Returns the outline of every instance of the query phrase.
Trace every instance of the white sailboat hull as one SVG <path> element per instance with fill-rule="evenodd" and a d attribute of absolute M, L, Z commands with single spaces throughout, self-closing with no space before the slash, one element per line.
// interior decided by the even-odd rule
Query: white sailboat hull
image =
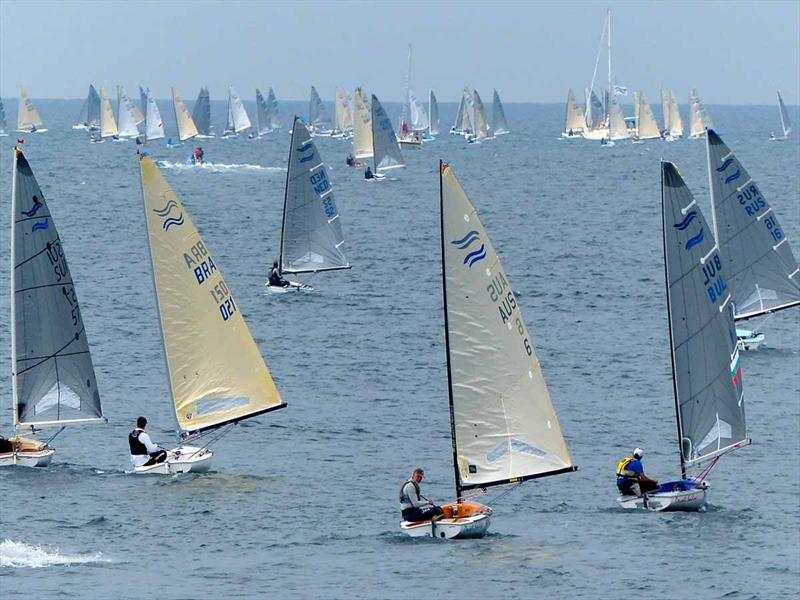
<path fill-rule="evenodd" d="M 201 448 L 183 445 L 172 449 L 167 452 L 167 458 L 164 462 L 148 466 L 136 466 L 133 471 L 136 474 L 153 474 L 168 475 L 182 473 L 198 473 L 207 472 L 210 468 L 213 456 L 213 452 L 206 448 Z"/>
<path fill-rule="evenodd" d="M 591 140 L 596 140 L 609 139 L 610 135 L 609 129 L 605 128 L 595 129 L 586 130 L 582 132 L 582 136 L 586 139 Z"/>
<path fill-rule="evenodd" d="M 17 129 L 16 132 L 21 133 L 43 133 L 48 131 L 48 129 L 44 128 L 37 128 L 34 130 L 30 128 L 26 128 L 28 129 Z"/>
<path fill-rule="evenodd" d="M 12 452 L 0 453 L 0 467 L 9 466 L 36 467 L 42 467 L 47 466 L 51 462 L 55 449 L 35 440 L 22 438 L 16 438 L 17 449 Z"/>
<path fill-rule="evenodd" d="M 453 503 L 442 506 L 446 517 L 430 521 L 401 521 L 400 526 L 402 531 L 411 537 L 431 537 L 443 539 L 464 539 L 485 537 L 491 521 L 491 508 L 480 504 L 471 502 L 463 502 L 459 504 Z"/>
<path fill-rule="evenodd" d="M 704 482 L 700 484 L 690 481 L 681 480 L 660 485 L 658 491 L 648 493 L 642 496 L 621 496 L 617 498 L 617 502 L 620 507 L 627 510 L 647 510 L 656 512 L 671 511 L 700 511 L 705 505 L 707 484 Z"/>
<path fill-rule="evenodd" d="M 765 340 L 765 334 L 754 331 L 736 328 L 737 342 L 737 346 L 739 350 L 747 351 L 750 350 L 757 350 L 761 344 L 763 344 Z"/>
<path fill-rule="evenodd" d="M 265 285 L 269 293 L 281 294 L 286 293 L 305 291 L 312 291 L 313 287 L 304 283 L 293 281 L 289 281 L 289 286 L 271 286 L 268 281 Z"/>

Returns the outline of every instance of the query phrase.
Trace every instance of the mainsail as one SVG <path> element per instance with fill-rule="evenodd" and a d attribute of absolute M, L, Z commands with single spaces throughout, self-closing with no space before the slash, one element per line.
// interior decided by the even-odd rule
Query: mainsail
<path fill-rule="evenodd" d="M 276 130 L 281 128 L 281 125 L 277 100 L 273 88 L 270 87 L 268 93 L 267 102 L 268 118 L 271 130 Z"/>
<path fill-rule="evenodd" d="M 636 135 L 638 139 L 643 140 L 660 138 L 661 134 L 649 103 L 643 91 L 638 94 L 638 113 L 636 129 Z"/>
<path fill-rule="evenodd" d="M 227 122 L 224 134 L 237 134 L 251 127 L 251 122 L 247 114 L 241 98 L 232 86 L 229 86 L 228 107 Z"/>
<path fill-rule="evenodd" d="M 477 139 L 483 139 L 492 137 L 491 127 L 488 121 L 483 103 L 477 90 L 473 90 L 475 130 L 474 132 Z"/>
<path fill-rule="evenodd" d="M 395 168 L 404 167 L 405 163 L 391 122 L 377 97 L 373 94 L 371 98 L 371 105 L 372 111 L 371 118 L 373 149 L 375 170 L 380 171 Z"/>
<path fill-rule="evenodd" d="M 671 91 L 670 94 L 670 105 L 669 128 L 669 132 L 672 137 L 683 137 L 684 129 L 683 123 L 675 96 Z"/>
<path fill-rule="evenodd" d="M 713 124 L 708 113 L 701 103 L 697 94 L 696 90 L 691 90 L 689 96 L 690 130 L 690 137 L 695 138 L 703 136 L 706 128 L 713 128 Z"/>
<path fill-rule="evenodd" d="M 331 122 L 326 109 L 316 89 L 312 85 L 309 109 L 309 122 L 313 132 L 319 134 L 331 132 Z"/>
<path fill-rule="evenodd" d="M 459 131 L 465 133 L 473 133 L 472 122 L 470 115 L 470 111 L 473 107 L 473 102 L 471 93 L 466 87 L 462 93 L 463 110 L 461 113 L 461 121 L 459 125 Z"/>
<path fill-rule="evenodd" d="M 354 125 L 353 145 L 355 158 L 371 158 L 373 154 L 372 122 L 370 109 L 365 104 L 361 88 L 356 88 L 353 95 L 354 113 L 353 119 Z"/>
<path fill-rule="evenodd" d="M 82 106 L 78 121 L 73 128 L 86 129 L 94 131 L 100 128 L 101 106 L 100 97 L 92 84 L 89 87 L 87 97 Z"/>
<path fill-rule="evenodd" d="M 494 135 L 501 135 L 511 133 L 506 120 L 503 106 L 498 93 L 496 89 L 493 92 L 492 124 L 494 131 Z"/>
<path fill-rule="evenodd" d="M 462 490 L 521 481 L 575 470 L 559 425 L 533 344 L 522 317 L 521 310 L 505 272 L 474 207 L 470 202 L 450 166 L 442 164 L 440 171 L 443 284 L 449 389 L 457 490 L 459 498 Z"/>
<path fill-rule="evenodd" d="M 335 116 L 334 131 L 341 133 L 345 133 L 351 131 L 353 127 L 350 111 L 348 106 L 347 97 L 343 90 L 337 86 L 336 90 L 335 109 Z"/>
<path fill-rule="evenodd" d="M 682 468 L 712 458 L 747 442 L 742 378 L 729 284 L 731 274 L 702 212 L 673 164 L 662 161 L 662 207 L 666 286 L 675 399 Z"/>
<path fill-rule="evenodd" d="M 437 99 L 432 89 L 429 93 L 429 122 L 430 120 L 429 130 L 430 134 L 434 136 L 439 134 L 439 112 Z"/>
<path fill-rule="evenodd" d="M 670 92 L 662 88 L 660 91 L 661 100 L 662 116 L 664 123 L 664 128 L 665 136 L 670 130 L 671 104 Z"/>
<path fill-rule="evenodd" d="M 788 137 L 788 136 L 791 131 L 791 125 L 786 107 L 783 101 L 781 96 L 780 91 L 777 91 L 777 96 L 778 102 L 782 128 L 784 137 Z"/>
<path fill-rule="evenodd" d="M 574 94 L 571 88 L 568 91 L 568 95 L 566 108 L 565 125 L 564 132 L 570 134 L 578 133 L 584 130 L 584 115 L 581 114 L 581 111 Z"/>
<path fill-rule="evenodd" d="M 410 121 L 409 126 L 412 131 L 422 131 L 427 130 L 430 124 L 427 112 L 422 102 L 410 88 L 408 91 L 408 100 L 410 115 Z"/>
<path fill-rule="evenodd" d="M 590 129 L 594 129 L 604 127 L 605 123 L 605 113 L 602 102 L 594 91 L 587 88 L 586 91 L 586 115 L 585 120 L 587 125 Z"/>
<path fill-rule="evenodd" d="M 800 269 L 776 214 L 742 164 L 712 128 L 707 133 L 708 164 L 715 235 L 720 247 L 726 278 L 735 308 L 735 319 L 748 318 L 800 305 Z"/>
<path fill-rule="evenodd" d="M 463 94 L 462 95 L 455 119 L 454 124 L 450 130 L 454 133 L 462 133 L 462 129 L 465 111 L 465 98 Z"/>
<path fill-rule="evenodd" d="M 118 133 L 120 137 L 131 138 L 136 138 L 139 134 L 136 118 L 136 108 L 133 102 L 124 92 L 124 90 L 120 90 L 121 95 L 119 105 Z"/>
<path fill-rule="evenodd" d="M 110 137 L 118 135 L 118 130 L 111 105 L 104 88 L 102 86 L 100 92 L 101 101 L 100 124 L 100 134 L 102 138 Z"/>
<path fill-rule="evenodd" d="M 18 122 L 17 131 L 23 133 L 38 131 L 47 131 L 42 129 L 42 121 L 37 111 L 24 88 L 20 88 L 20 92 L 18 108 Z"/>
<path fill-rule="evenodd" d="M 282 273 L 302 273 L 351 268 L 342 248 L 344 242 L 339 214 L 335 202 L 332 186 L 323 162 L 307 129 L 301 119 L 295 116 L 289 155 L 281 236 L 280 257 Z"/>
<path fill-rule="evenodd" d="M 269 123 L 268 108 L 266 102 L 262 94 L 258 88 L 256 88 L 256 105 L 257 127 L 257 132 L 259 136 L 265 135 L 272 130 Z"/>
<path fill-rule="evenodd" d="M 171 87 L 173 104 L 179 139 L 182 142 L 197 136 L 199 132 L 185 104 L 176 89 Z"/>
<path fill-rule="evenodd" d="M 142 155 L 140 159 L 140 172 L 154 281 L 173 404 L 179 428 L 189 435 L 284 407 L 270 374 L 219 268 L 178 198 L 160 173 L 151 158 Z"/>
<path fill-rule="evenodd" d="M 60 237 L 44 196 L 23 153 L 15 148 L 12 186 L 11 311 L 13 420 L 16 427 L 27 426 L 35 427 L 102 420 L 101 404 L 85 329 L 74 285 Z"/>
<path fill-rule="evenodd" d="M 148 89 L 145 93 L 146 95 L 146 109 L 145 132 L 145 137 L 147 141 L 160 139 L 165 137 L 163 124 L 160 113 L 155 100 Z"/>
<path fill-rule="evenodd" d="M 610 123 L 609 132 L 611 140 L 618 140 L 630 138 L 630 134 L 625 123 L 622 110 L 615 96 L 610 100 L 609 109 L 609 121 Z"/>
<path fill-rule="evenodd" d="M 210 100 L 208 88 L 201 87 L 197 99 L 193 108 L 192 119 L 198 131 L 198 135 L 211 136 L 211 123 Z"/>
<path fill-rule="evenodd" d="M 148 104 L 147 97 L 149 93 L 149 88 L 145 89 L 143 86 L 139 86 L 140 100 L 141 107 L 141 111 L 145 117 L 143 121 L 141 121 L 145 123 L 145 133 L 147 129 L 146 121 L 147 109 Z"/>
<path fill-rule="evenodd" d="M 1 97 L 0 100 L 0 136 L 4 136 L 8 135 L 7 132 L 8 127 L 7 124 L 4 106 Z"/>

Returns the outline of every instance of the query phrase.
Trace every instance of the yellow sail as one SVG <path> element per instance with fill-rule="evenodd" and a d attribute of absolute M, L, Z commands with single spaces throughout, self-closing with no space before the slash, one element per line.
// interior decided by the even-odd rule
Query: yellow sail
<path fill-rule="evenodd" d="M 38 130 L 43 131 L 41 127 L 43 123 L 37 111 L 24 88 L 20 88 L 20 92 L 18 108 L 18 132 L 30 132 Z"/>
<path fill-rule="evenodd" d="M 101 87 L 100 92 L 101 102 L 100 119 L 101 137 L 104 138 L 118 135 L 118 129 L 109 100 L 103 87 Z"/>
<path fill-rule="evenodd" d="M 373 155 L 373 145 L 371 119 L 371 113 L 367 108 L 364 102 L 361 88 L 357 88 L 353 93 L 354 111 L 353 119 L 354 125 L 353 144 L 355 158 L 371 158 Z"/>
<path fill-rule="evenodd" d="M 217 265 L 181 203 L 152 160 L 144 155 L 139 162 L 152 265 L 164 346 L 174 407 L 180 429 L 190 433 L 209 429 L 285 406 L 237 305 Z"/>
<path fill-rule="evenodd" d="M 176 121 L 179 134 L 180 141 L 185 141 L 198 135 L 198 131 L 194 122 L 185 104 L 178 93 L 175 88 L 171 88 Z"/>

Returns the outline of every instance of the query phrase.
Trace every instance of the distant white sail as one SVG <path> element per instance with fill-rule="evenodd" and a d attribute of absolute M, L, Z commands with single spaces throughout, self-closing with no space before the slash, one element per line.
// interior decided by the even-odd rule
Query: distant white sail
<path fill-rule="evenodd" d="M 266 101 L 258 88 L 256 88 L 256 125 L 257 133 L 259 137 L 268 133 L 271 131 L 268 114 L 268 109 Z"/>
<path fill-rule="evenodd" d="M 127 138 L 135 138 L 139 136 L 139 131 L 137 126 L 135 105 L 131 99 L 124 93 L 124 90 L 120 90 L 121 95 L 120 100 L 119 112 L 118 133 L 120 137 Z"/>
<path fill-rule="evenodd" d="M 273 88 L 269 88 L 268 96 L 266 101 L 268 113 L 268 118 L 271 130 L 276 130 L 281 128 L 281 124 L 277 100 Z"/>
<path fill-rule="evenodd" d="M 472 121 L 470 114 L 474 106 L 471 92 L 468 88 L 464 88 L 462 95 L 462 99 L 464 104 L 463 112 L 461 114 L 462 117 L 459 130 L 464 133 L 472 133 L 473 131 Z"/>
<path fill-rule="evenodd" d="M 309 124 L 314 134 L 320 135 L 329 134 L 332 128 L 331 122 L 326 109 L 316 89 L 312 85 L 309 109 Z"/>
<path fill-rule="evenodd" d="M 664 122 L 664 127 L 663 131 L 667 133 L 670 131 L 670 124 L 671 108 L 670 95 L 669 91 L 662 88 L 660 91 L 661 103 L 662 114 L 662 118 Z"/>
<path fill-rule="evenodd" d="M 373 94 L 371 98 L 372 118 L 372 133 L 375 171 L 382 171 L 406 166 L 391 122 L 377 97 Z"/>
<path fill-rule="evenodd" d="M 639 92 L 638 97 L 638 104 L 639 108 L 636 131 L 636 137 L 641 140 L 654 139 L 660 138 L 661 134 L 649 103 L 644 92 Z"/>
<path fill-rule="evenodd" d="M 198 135 L 211 136 L 210 98 L 208 88 L 202 87 L 201 88 L 192 111 L 192 119 L 198 131 Z"/>
<path fill-rule="evenodd" d="M 6 119 L 5 111 L 3 103 L 0 97 L 0 136 L 8 136 L 8 127 Z"/>
<path fill-rule="evenodd" d="M 145 123 L 145 133 L 146 131 L 146 124 L 147 106 L 148 104 L 147 97 L 149 93 L 149 88 L 144 88 L 143 86 L 139 86 L 140 99 L 141 109 L 144 118 L 141 122 Z"/>
<path fill-rule="evenodd" d="M 148 89 L 146 92 L 146 118 L 145 122 L 146 130 L 145 136 L 147 141 L 165 138 L 164 128 L 160 113 L 155 100 Z"/>
<path fill-rule="evenodd" d="M 236 134 L 246 130 L 252 126 L 251 122 L 246 112 L 243 102 L 241 98 L 232 86 L 229 86 L 228 109 L 228 114 L 225 134 Z"/>
<path fill-rule="evenodd" d="M 351 131 L 353 128 L 350 111 L 348 106 L 347 97 L 344 91 L 337 86 L 336 90 L 335 109 L 334 131 L 341 133 L 345 133 Z"/>
<path fill-rule="evenodd" d="M 111 105 L 104 88 L 101 86 L 100 94 L 101 102 L 100 125 L 100 134 L 102 138 L 110 137 L 118 135 L 118 130 Z"/>
<path fill-rule="evenodd" d="M 510 129 L 506 120 L 504 109 L 496 88 L 493 92 L 492 126 L 495 136 L 510 133 Z"/>
<path fill-rule="evenodd" d="M 788 136 L 792 129 L 787 110 L 781 96 L 780 91 L 777 91 L 777 95 L 782 128 L 784 137 L 788 137 Z"/>
<path fill-rule="evenodd" d="M 19 102 L 18 107 L 18 122 L 17 131 L 23 133 L 35 132 L 37 131 L 42 132 L 47 130 L 42 128 L 42 120 L 24 88 L 20 88 Z"/>
<path fill-rule="evenodd" d="M 433 90 L 430 90 L 429 95 L 429 107 L 430 123 L 429 130 L 430 134 L 434 136 L 439 134 L 439 128 L 440 124 L 438 103 Z"/>
<path fill-rule="evenodd" d="M 67 423 L 100 421 L 103 417 L 90 350 L 75 287 L 60 236 L 46 201 L 27 160 L 20 150 L 15 149 L 12 187 L 11 278 L 12 399 L 14 425 L 30 427 L 59 426 Z"/>
<path fill-rule="evenodd" d="M 373 154 L 372 121 L 371 113 L 364 102 L 362 89 L 357 87 L 353 94 L 354 116 L 353 152 L 355 158 L 371 158 Z"/>
<path fill-rule="evenodd" d="M 408 99 L 410 114 L 410 121 L 409 126 L 412 131 L 423 131 L 428 129 L 430 123 L 427 112 L 423 104 L 413 91 L 409 89 L 408 94 Z"/>
<path fill-rule="evenodd" d="M 73 125 L 73 129 L 85 129 L 94 131 L 100 128 L 100 117 L 101 105 L 100 98 L 94 86 L 90 83 L 87 96 L 82 105 L 81 112 L 75 125 Z"/>
<path fill-rule="evenodd" d="M 610 123 L 609 132 L 609 136 L 612 141 L 615 140 L 628 139 L 630 135 L 624 120 L 624 116 L 616 97 L 613 97 L 610 102 L 609 117 Z"/>
<path fill-rule="evenodd" d="M 175 117 L 177 125 L 179 140 L 182 142 L 197 136 L 199 132 L 185 104 L 176 89 L 171 88 Z"/>
<path fill-rule="evenodd" d="M 488 121 L 483 103 L 477 90 L 473 90 L 473 99 L 474 109 L 475 127 L 474 134 L 477 139 L 484 139 L 492 137 L 491 127 Z"/>
<path fill-rule="evenodd" d="M 585 119 L 578 104 L 572 89 L 568 89 L 568 96 L 567 100 L 564 133 L 569 134 L 574 134 L 584 130 Z"/>
<path fill-rule="evenodd" d="M 689 96 L 690 130 L 690 137 L 695 138 L 701 137 L 705 135 L 705 128 L 713 128 L 713 123 L 708 113 L 702 104 L 697 94 L 696 90 L 691 90 Z"/>
<path fill-rule="evenodd" d="M 451 129 L 454 133 L 461 133 L 463 124 L 464 114 L 466 109 L 465 106 L 465 98 L 463 94 L 462 95 L 454 123 Z"/>
<path fill-rule="evenodd" d="M 671 91 L 670 94 L 670 107 L 669 128 L 669 132 L 672 137 L 682 137 L 684 133 L 684 128 L 683 123 L 675 96 Z"/>

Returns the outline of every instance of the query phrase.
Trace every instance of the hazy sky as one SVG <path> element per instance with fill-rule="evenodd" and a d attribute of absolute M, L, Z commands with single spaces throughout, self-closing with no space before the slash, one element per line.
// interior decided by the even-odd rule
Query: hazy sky
<path fill-rule="evenodd" d="M 422 93 L 432 86 L 440 100 L 456 100 L 465 84 L 477 88 L 486 98 L 496 86 L 505 102 L 562 102 L 569 86 L 581 90 L 591 78 L 607 7 L 613 11 L 613 47 L 615 80 L 620 84 L 645 91 L 653 103 L 661 86 L 673 88 L 681 99 L 695 86 L 706 103 L 773 103 L 776 88 L 781 90 L 788 104 L 800 102 L 800 4 L 797 0 L 742 2 L 404 2 L 122 1 L 71 1 L 0 0 L 0 93 L 12 97 L 23 84 L 34 98 L 76 98 L 84 96 L 89 82 L 105 86 L 112 95 L 115 84 L 124 84 L 133 95 L 139 83 L 149 86 L 158 98 L 167 98 L 173 85 L 187 98 L 193 98 L 201 85 L 210 86 L 212 98 L 221 99 L 229 82 L 248 98 L 256 87 L 274 87 L 279 99 L 305 99 L 313 83 L 327 101 L 338 84 L 350 89 L 359 84 L 386 100 L 399 100 L 405 87 L 409 43 L 413 45 L 412 86 Z M 604 56 L 597 75 L 606 80 Z"/>

